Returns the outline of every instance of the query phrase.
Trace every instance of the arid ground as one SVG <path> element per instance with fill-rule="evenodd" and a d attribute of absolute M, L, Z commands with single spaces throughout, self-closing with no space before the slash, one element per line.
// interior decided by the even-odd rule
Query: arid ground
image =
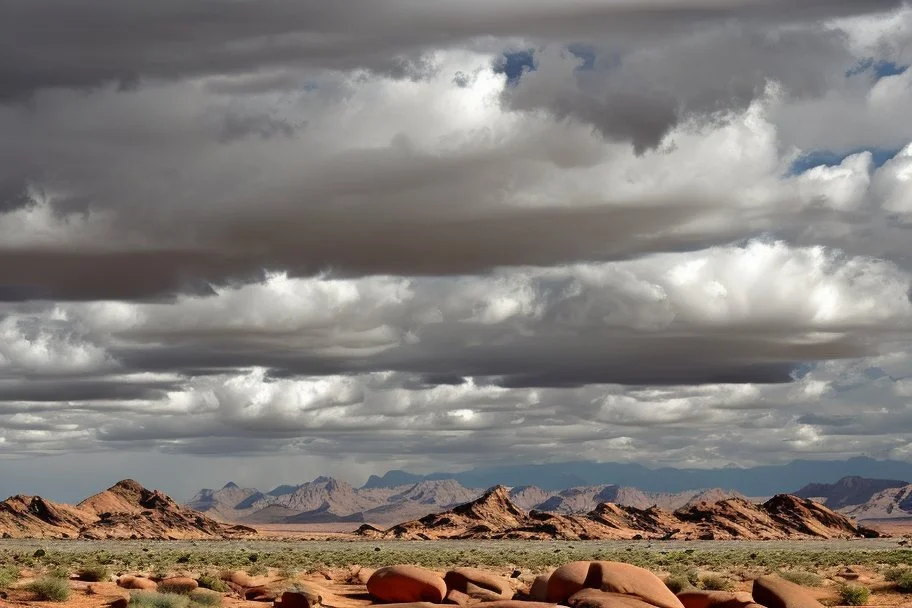
<path fill-rule="evenodd" d="M 119 575 L 141 574 L 155 579 L 184 575 L 204 582 L 206 575 L 216 580 L 228 570 L 250 573 L 256 583 L 275 593 L 301 583 L 323 595 L 323 606 L 350 608 L 371 603 L 365 587 L 366 577 L 377 567 L 398 564 L 422 565 L 441 574 L 456 566 L 475 566 L 505 577 L 520 592 L 528 588 L 535 576 L 577 559 L 622 561 L 645 567 L 672 584 L 711 589 L 749 590 L 752 579 L 765 574 L 780 574 L 800 582 L 826 605 L 842 605 L 840 590 L 848 578 L 872 591 L 866 605 L 889 606 L 912 604 L 912 596 L 899 592 L 894 581 L 905 568 L 912 570 L 912 553 L 902 537 L 856 540 L 800 541 L 476 541 L 363 541 L 345 537 L 325 540 L 123 541 L 44 540 L 0 540 L 0 572 L 7 572 L 0 606 L 60 606 L 52 602 L 38 601 L 36 594 L 28 590 L 29 582 L 50 575 L 67 578 L 71 591 L 65 605 L 83 607 L 105 606 L 128 593 L 114 583 Z M 246 600 L 236 589 L 206 600 L 228 606 L 259 606 L 264 604 Z M 76 580 L 87 573 L 103 582 L 91 582 Z M 9 580 L 13 570 L 20 579 Z"/>

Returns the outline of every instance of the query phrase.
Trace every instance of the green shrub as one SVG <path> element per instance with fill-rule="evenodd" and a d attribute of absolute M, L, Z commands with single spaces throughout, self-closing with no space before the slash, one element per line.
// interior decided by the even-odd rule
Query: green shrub
<path fill-rule="evenodd" d="M 820 587 L 823 583 L 823 579 L 816 574 L 805 571 L 781 571 L 777 574 L 782 578 L 796 584 L 808 587 Z"/>
<path fill-rule="evenodd" d="M 887 581 L 892 582 L 898 582 L 906 573 L 912 572 L 909 568 L 905 567 L 891 567 L 884 572 L 884 576 Z"/>
<path fill-rule="evenodd" d="M 190 598 L 185 595 L 174 594 L 155 592 L 131 592 L 129 604 L 130 608 L 188 608 L 190 603 Z"/>
<path fill-rule="evenodd" d="M 722 576 L 714 574 L 706 574 L 700 577 L 700 581 L 701 587 L 706 590 L 717 591 L 729 591 L 733 589 L 734 585 L 732 581 Z"/>
<path fill-rule="evenodd" d="M 69 579 L 70 575 L 70 570 L 63 566 L 58 566 L 48 571 L 47 575 L 52 578 L 65 579 Z"/>
<path fill-rule="evenodd" d="M 46 577 L 33 581 L 26 586 L 27 590 L 36 594 L 39 600 L 62 602 L 68 600 L 70 593 L 70 588 L 68 582 L 64 579 L 53 577 Z"/>
<path fill-rule="evenodd" d="M 192 591 L 186 587 L 182 585 L 176 585 L 169 583 L 163 582 L 158 583 L 158 591 L 163 594 L 176 595 L 188 595 Z"/>
<path fill-rule="evenodd" d="M 208 589 L 219 592 L 226 592 L 230 590 L 229 586 L 222 580 L 216 576 L 209 574 L 203 574 L 196 580 L 202 588 Z"/>
<path fill-rule="evenodd" d="M 264 565 L 257 563 L 247 569 L 248 574 L 252 576 L 259 576 L 264 575 L 268 573 L 268 568 Z"/>
<path fill-rule="evenodd" d="M 664 580 L 665 585 L 676 595 L 687 589 L 692 588 L 692 586 L 686 577 L 679 575 L 671 575 Z"/>
<path fill-rule="evenodd" d="M 906 570 L 897 576 L 893 582 L 895 582 L 897 590 L 903 593 L 912 593 L 912 570 Z"/>
<path fill-rule="evenodd" d="M 866 604 L 870 595 L 870 590 L 860 585 L 852 584 L 842 584 L 839 588 L 839 600 L 842 605 L 857 606 L 862 606 Z"/>
<path fill-rule="evenodd" d="M 8 587 L 14 583 L 19 579 L 19 570 L 10 567 L 8 568 L 0 568 L 0 589 Z"/>
<path fill-rule="evenodd" d="M 92 564 L 90 565 L 85 565 L 77 570 L 77 576 L 80 580 L 93 582 L 106 581 L 109 577 L 109 573 L 106 566 L 99 564 Z"/>
<path fill-rule="evenodd" d="M 196 590 L 190 594 L 191 606 L 212 607 L 220 606 L 222 602 L 222 596 L 216 593 L 209 591 Z"/>

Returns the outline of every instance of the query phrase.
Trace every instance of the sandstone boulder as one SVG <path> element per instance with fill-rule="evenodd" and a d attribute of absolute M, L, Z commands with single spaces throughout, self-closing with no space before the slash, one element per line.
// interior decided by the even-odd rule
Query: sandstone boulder
<path fill-rule="evenodd" d="M 164 592 L 187 594 L 197 589 L 199 585 L 195 579 L 188 577 L 172 577 L 170 578 L 162 579 L 159 584 L 159 589 Z"/>
<path fill-rule="evenodd" d="M 242 594 L 244 599 L 248 601 L 267 602 L 274 602 L 279 596 L 279 592 L 275 590 L 271 590 L 264 586 L 258 586 L 254 587 L 246 588 Z"/>
<path fill-rule="evenodd" d="M 568 563 L 554 571 L 549 578 L 547 598 L 549 602 L 563 602 L 584 588 L 590 588 L 608 592 L 632 596 L 659 608 L 684 608 L 679 600 L 658 577 L 648 570 L 627 563 L 604 561 L 578 561 Z"/>
<path fill-rule="evenodd" d="M 582 589 L 567 600 L 567 604 L 573 608 L 656 608 L 650 604 L 640 599 L 629 595 L 607 592 L 595 589 Z"/>
<path fill-rule="evenodd" d="M 548 593 L 548 588 L 550 576 L 549 574 L 544 574 L 536 577 L 531 586 L 529 592 L 529 599 L 533 601 L 543 602 L 547 601 Z"/>
<path fill-rule="evenodd" d="M 695 590 L 690 590 L 678 594 L 677 596 L 685 608 L 757 608 L 757 605 L 750 593 L 744 592 L 711 591 Z"/>
<path fill-rule="evenodd" d="M 322 597 L 311 590 L 299 587 L 294 590 L 285 591 L 282 595 L 280 602 L 282 608 L 317 608 L 321 606 L 322 601 Z"/>
<path fill-rule="evenodd" d="M 444 580 L 448 591 L 455 591 L 460 592 L 475 600 L 486 601 L 492 601 L 512 599 L 514 592 L 513 588 L 508 580 L 477 568 L 456 568 L 446 573 Z"/>
<path fill-rule="evenodd" d="M 245 572 L 241 571 L 227 571 L 222 574 L 221 578 L 225 581 L 241 587 L 252 587 L 254 586 L 252 577 Z"/>
<path fill-rule="evenodd" d="M 379 568 L 368 578 L 367 589 L 370 594 L 384 602 L 393 603 L 427 602 L 434 603 L 442 602 L 447 592 L 446 584 L 440 576 L 429 570 L 414 566 L 402 565 Z"/>
<path fill-rule="evenodd" d="M 139 590 L 154 591 L 158 589 L 158 584 L 154 581 L 148 578 L 131 575 L 122 575 L 117 581 L 117 585 L 126 589 Z"/>
<path fill-rule="evenodd" d="M 775 576 L 764 576 L 754 580 L 752 596 L 757 603 L 768 608 L 822 608 L 822 604 L 818 601 L 804 588 L 799 585 Z"/>

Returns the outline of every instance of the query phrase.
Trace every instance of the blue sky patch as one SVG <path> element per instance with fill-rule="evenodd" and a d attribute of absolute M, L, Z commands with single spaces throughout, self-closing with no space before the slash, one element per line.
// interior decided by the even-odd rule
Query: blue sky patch
<path fill-rule="evenodd" d="M 796 159 L 791 165 L 789 174 L 793 176 L 799 175 L 817 166 L 837 166 L 842 163 L 844 159 L 854 154 L 866 151 L 871 151 L 874 166 L 879 168 L 901 151 L 902 148 L 885 149 L 881 148 L 860 148 L 847 151 L 839 152 L 827 150 L 818 150 L 809 152 Z"/>
<path fill-rule="evenodd" d="M 907 70 L 909 66 L 897 64 L 893 62 L 883 60 L 875 61 L 872 57 L 861 62 L 856 66 L 847 72 L 845 76 L 850 77 L 861 74 L 870 70 L 873 74 L 876 80 L 883 78 L 902 74 Z"/>
<path fill-rule="evenodd" d="M 502 57 L 495 63 L 494 72 L 506 74 L 509 85 L 516 85 L 524 73 L 535 70 L 534 53 L 532 49 L 517 51 L 508 51 L 504 52 Z"/>

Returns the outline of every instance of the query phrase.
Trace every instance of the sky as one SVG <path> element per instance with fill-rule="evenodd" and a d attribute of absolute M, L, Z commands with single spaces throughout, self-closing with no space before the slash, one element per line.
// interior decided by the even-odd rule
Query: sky
<path fill-rule="evenodd" d="M 0 494 L 29 493 L 73 501 L 128 476 L 181 497 L 229 481 L 265 488 L 330 473 L 357 484 L 386 470 L 455 471 L 482 465 L 590 460 L 693 467 L 743 466 L 858 456 L 912 461 L 912 69 L 912 5 L 894 0 L 159 0 L 1 0 L 0 90 Z"/>

